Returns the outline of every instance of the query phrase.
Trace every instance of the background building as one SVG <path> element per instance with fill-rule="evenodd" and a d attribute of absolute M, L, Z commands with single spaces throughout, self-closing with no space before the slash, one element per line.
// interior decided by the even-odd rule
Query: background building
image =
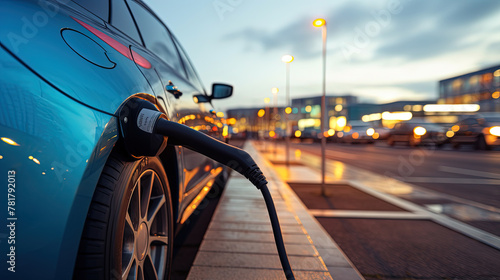
<path fill-rule="evenodd" d="M 321 106 L 321 95 L 317 96 L 307 97 L 292 99 L 292 114 L 290 119 L 292 120 L 292 126 L 294 130 L 303 130 L 307 128 L 320 130 Z M 327 95 L 325 98 L 326 112 L 325 117 L 326 125 L 326 129 L 329 129 L 331 120 L 339 116 L 346 116 L 348 107 L 358 102 L 358 97 L 347 94 L 345 95 Z"/>
<path fill-rule="evenodd" d="M 493 111 L 500 112 L 500 65 L 496 66 L 469 73 L 439 81 L 439 103 L 444 104 L 476 104 L 480 105 L 480 111 Z"/>

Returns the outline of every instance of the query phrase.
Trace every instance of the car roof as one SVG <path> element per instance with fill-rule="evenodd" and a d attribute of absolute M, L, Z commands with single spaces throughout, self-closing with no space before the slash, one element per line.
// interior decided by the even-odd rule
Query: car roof
<path fill-rule="evenodd" d="M 349 124 L 351 126 L 370 126 L 370 124 L 362 121 L 360 120 L 353 120 L 355 121 L 350 121 Z"/>
<path fill-rule="evenodd" d="M 500 118 L 500 113 L 498 112 L 480 112 L 482 113 L 477 113 L 477 114 L 473 116 L 476 118 Z"/>

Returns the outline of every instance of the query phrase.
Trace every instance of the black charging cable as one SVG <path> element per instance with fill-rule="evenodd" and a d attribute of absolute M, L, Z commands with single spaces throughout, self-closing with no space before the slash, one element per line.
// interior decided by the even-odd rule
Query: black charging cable
<path fill-rule="evenodd" d="M 163 114 L 150 102 L 140 98 L 131 98 L 120 108 L 118 116 L 125 148 L 131 156 L 137 157 L 158 155 L 162 151 L 166 144 L 183 146 L 204 155 L 233 169 L 246 177 L 261 191 L 267 207 L 280 260 L 286 279 L 295 279 L 289 262 L 284 244 L 278 217 L 272 197 L 267 186 L 268 182 L 262 172 L 253 159 L 246 151 L 230 145 L 181 124 L 167 120 Z"/>

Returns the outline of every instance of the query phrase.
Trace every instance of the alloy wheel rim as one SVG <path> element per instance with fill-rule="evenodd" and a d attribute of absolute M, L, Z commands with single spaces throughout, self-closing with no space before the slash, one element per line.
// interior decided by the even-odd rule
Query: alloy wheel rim
<path fill-rule="evenodd" d="M 168 241 L 169 226 L 167 205 L 163 185 L 157 173 L 152 170 L 146 170 L 139 177 L 134 185 L 132 194 L 127 209 L 122 246 L 122 279 L 132 280 L 159 279 L 163 279 L 165 275 L 169 242 Z"/>

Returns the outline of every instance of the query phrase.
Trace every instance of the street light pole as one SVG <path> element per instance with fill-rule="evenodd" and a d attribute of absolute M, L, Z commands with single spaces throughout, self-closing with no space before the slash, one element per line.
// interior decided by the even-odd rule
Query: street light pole
<path fill-rule="evenodd" d="M 326 197 L 325 186 L 325 177 L 326 161 L 325 157 L 326 151 L 325 121 L 326 109 L 326 52 L 327 25 L 325 19 L 317 19 L 312 23 L 316 27 L 322 27 L 322 46 L 323 50 L 322 51 L 323 63 L 322 67 L 323 77 L 322 91 L 323 90 L 321 101 L 321 129 L 322 133 L 321 144 L 321 152 L 322 156 L 321 167 L 321 178 L 322 176 L 321 185 L 321 194 Z"/>
<path fill-rule="evenodd" d="M 265 138 L 269 135 L 270 127 L 270 123 L 269 125 L 270 120 L 270 116 L 269 107 L 270 98 L 266 97 L 264 100 L 265 104 L 266 104 L 265 119 L 265 126 L 264 141 L 265 147 L 264 149 L 266 153 L 268 151 L 267 146 L 268 148 L 268 141 L 265 141 Z"/>
<path fill-rule="evenodd" d="M 273 119 L 274 129 L 274 136 L 276 136 L 276 125 L 278 112 L 277 107 L 277 95 L 279 91 L 279 89 L 277 88 L 272 88 L 272 91 L 274 99 L 274 110 L 273 115 L 274 121 Z M 276 157 L 277 147 L 277 137 L 275 137 L 274 142 L 275 143 L 274 148 L 274 154 Z"/>
<path fill-rule="evenodd" d="M 285 55 L 282 57 L 282 61 L 286 63 L 286 96 L 285 117 L 285 141 L 286 143 L 285 160 L 287 168 L 289 167 L 289 149 L 290 143 L 289 128 L 288 115 L 287 108 L 290 107 L 290 64 L 294 59 L 295 58 L 291 55 Z"/>

